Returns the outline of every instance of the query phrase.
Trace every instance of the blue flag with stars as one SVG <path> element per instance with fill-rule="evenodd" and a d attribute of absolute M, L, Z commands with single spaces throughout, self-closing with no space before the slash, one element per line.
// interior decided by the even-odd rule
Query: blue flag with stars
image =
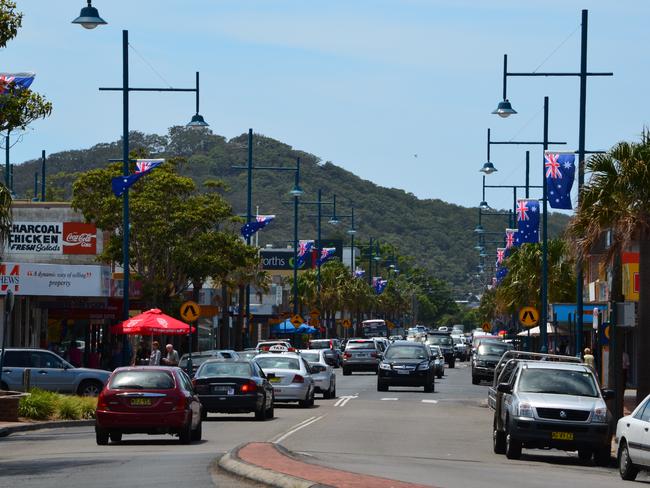
<path fill-rule="evenodd" d="M 570 195 L 575 177 L 575 154 L 549 151 L 545 151 L 544 157 L 545 163 L 545 175 L 547 186 L 547 197 L 550 207 L 557 209 L 572 209 L 571 195 Z"/>
<path fill-rule="evenodd" d="M 259 215 L 252 221 L 248 222 L 241 227 L 240 232 L 242 236 L 246 239 L 250 238 L 254 234 L 261 229 L 267 226 L 275 217 L 275 215 Z"/>
<path fill-rule="evenodd" d="M 517 235 L 515 239 L 517 245 L 525 243 L 535 243 L 539 242 L 539 230 L 540 208 L 539 201 L 537 200 L 519 199 L 516 210 L 517 216 Z"/>
<path fill-rule="evenodd" d="M 116 197 L 122 196 L 134 183 L 160 165 L 164 162 L 164 159 L 138 159 L 136 162 L 136 169 L 135 173 L 125 176 L 113 177 L 111 182 L 112 186 L 112 190 Z"/>

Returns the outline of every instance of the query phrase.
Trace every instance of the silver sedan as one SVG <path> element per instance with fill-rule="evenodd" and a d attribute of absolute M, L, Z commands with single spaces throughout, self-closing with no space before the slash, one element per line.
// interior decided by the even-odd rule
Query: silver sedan
<path fill-rule="evenodd" d="M 301 351 L 301 355 L 309 364 L 312 369 L 312 376 L 314 380 L 317 393 L 322 393 L 325 399 L 336 398 L 336 376 L 332 367 L 326 361 L 325 355 L 327 350 L 321 349 L 314 349 Z"/>
<path fill-rule="evenodd" d="M 264 353 L 255 357 L 254 361 L 258 364 L 265 374 L 273 387 L 275 402 L 290 402 L 297 401 L 301 407 L 310 407 L 314 405 L 315 386 L 310 367 L 306 360 L 297 353 L 291 352 L 280 352 L 276 353 Z"/>

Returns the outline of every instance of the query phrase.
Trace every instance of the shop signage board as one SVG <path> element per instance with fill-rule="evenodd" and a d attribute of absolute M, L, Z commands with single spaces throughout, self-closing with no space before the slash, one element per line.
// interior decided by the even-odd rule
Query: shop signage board
<path fill-rule="evenodd" d="M 0 266 L 0 294 L 6 294 L 7 290 L 11 290 L 17 296 L 59 296 L 82 297 L 109 297 L 111 275 L 109 267 L 97 265 L 61 265 L 29 263 L 2 262 Z"/>
<path fill-rule="evenodd" d="M 6 254 L 59 255 L 63 254 L 70 255 L 97 255 L 97 230 L 94 224 L 78 222 L 17 221 L 12 223 L 11 230 L 5 249 Z"/>

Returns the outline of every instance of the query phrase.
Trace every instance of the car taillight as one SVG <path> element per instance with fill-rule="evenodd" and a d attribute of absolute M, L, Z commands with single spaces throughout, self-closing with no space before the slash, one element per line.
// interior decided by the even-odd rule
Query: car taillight
<path fill-rule="evenodd" d="M 185 410 L 187 406 L 187 400 L 185 397 L 181 395 L 178 399 L 175 409 L 178 410 Z"/>
<path fill-rule="evenodd" d="M 288 350 L 288 352 L 295 352 L 296 350 L 295 348 L 291 347 L 289 347 Z"/>
<path fill-rule="evenodd" d="M 304 383 L 304 377 L 298 374 L 296 374 L 293 379 L 292 382 L 293 383 Z"/>
<path fill-rule="evenodd" d="M 97 404 L 97 410 L 108 410 L 108 405 L 104 392 L 101 392 L 98 397 Z"/>
<path fill-rule="evenodd" d="M 345 352 L 343 356 L 344 356 L 345 359 L 348 359 L 352 357 L 351 353 L 347 352 Z"/>
<path fill-rule="evenodd" d="M 248 381 L 248 382 L 242 385 L 240 389 L 242 393 L 251 393 L 256 391 L 257 390 L 257 386 L 255 382 L 251 380 Z"/>

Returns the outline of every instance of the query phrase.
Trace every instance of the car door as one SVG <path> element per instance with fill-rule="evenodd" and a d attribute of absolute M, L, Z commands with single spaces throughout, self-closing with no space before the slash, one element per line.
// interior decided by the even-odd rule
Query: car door
<path fill-rule="evenodd" d="M 641 464 L 645 466 L 650 466 L 650 400 L 647 400 L 643 408 L 639 410 L 632 420 L 632 424 L 629 429 L 630 435 L 634 430 L 634 434 L 629 437 L 628 442 L 630 451 L 630 455 L 635 463 Z"/>
<path fill-rule="evenodd" d="M 68 392 L 72 392 L 74 388 L 75 376 L 69 369 L 63 359 L 56 355 L 48 351 L 40 351 L 30 351 L 31 382 L 31 386 L 50 391 Z"/>
<path fill-rule="evenodd" d="M 9 390 L 18 391 L 23 391 L 23 375 L 24 369 L 30 366 L 29 351 L 5 351 L 5 356 L 3 362 L 2 374 L 1 377 L 2 381 L 6 383 Z"/>

